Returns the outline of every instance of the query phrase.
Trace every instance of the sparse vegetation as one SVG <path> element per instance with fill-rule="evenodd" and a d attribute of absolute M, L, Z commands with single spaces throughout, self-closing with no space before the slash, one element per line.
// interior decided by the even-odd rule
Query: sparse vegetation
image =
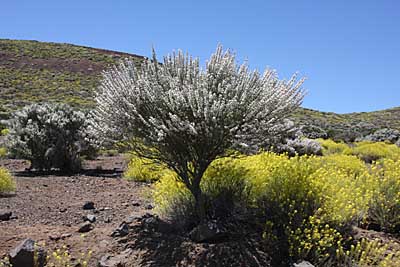
<path fill-rule="evenodd" d="M 1 167 L 0 168 L 0 194 L 4 193 L 8 193 L 13 191 L 16 189 L 16 185 L 14 180 L 10 173 L 5 169 Z"/>
<path fill-rule="evenodd" d="M 27 41 L 0 40 L 0 119 L 12 118 L 0 126 L 0 159 L 8 156 L 30 160 L 34 169 L 49 170 L 54 168 L 73 173 L 80 169 L 82 157 L 92 157 L 95 153 L 93 139 L 102 138 L 106 143 L 128 144 L 125 148 L 131 149 L 129 165 L 122 176 L 128 180 L 153 183 L 151 187 L 156 213 L 176 225 L 185 237 L 202 222 L 211 221 L 227 225 L 227 230 L 248 225 L 254 226 L 264 250 L 271 255 L 273 266 L 289 266 L 304 259 L 319 267 L 400 266 L 400 243 L 398 235 L 400 228 L 400 108 L 366 113 L 338 114 L 302 109 L 295 110 L 302 100 L 303 93 L 295 77 L 287 81 L 278 80 L 274 71 L 267 71 L 265 76 L 250 72 L 245 65 L 237 66 L 233 54 L 219 47 L 208 63 L 204 72 L 200 71 L 198 60 L 189 58 L 180 52 L 169 57 L 161 64 L 154 58 L 149 60 L 131 55 L 64 44 L 56 44 Z M 90 253 L 82 255 L 80 262 L 73 260 L 68 249 L 64 247 L 49 254 L 47 266 L 68 266 L 72 264 L 87 266 Z M 0 166 L 0 194 L 16 191 L 16 183 L 10 172 Z M 383 234 L 384 238 L 376 240 L 369 237 L 357 238 L 354 229 L 375 230 L 374 235 Z M 114 156 L 121 151 L 107 147 L 100 152 L 106 156 Z M 85 109 L 96 106 L 93 119 L 89 124 Z M 130 58 L 101 75 L 101 71 L 125 57 Z M 280 98 L 274 98 L 276 90 L 281 92 Z M 95 98 L 94 90 L 99 84 L 100 88 Z M 29 104 L 49 101 L 53 103 L 47 104 Z M 285 119 L 290 116 L 296 123 Z M 4 261 L 0 266 L 10 266 Z"/>

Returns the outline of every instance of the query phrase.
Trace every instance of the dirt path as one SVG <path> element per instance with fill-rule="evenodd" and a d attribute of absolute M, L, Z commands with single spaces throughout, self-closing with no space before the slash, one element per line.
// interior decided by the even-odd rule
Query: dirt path
<path fill-rule="evenodd" d="M 6 221 L 0 222 L 0 257 L 4 256 L 20 242 L 26 238 L 31 238 L 40 242 L 46 242 L 46 248 L 55 249 L 65 245 L 70 248 L 73 256 L 89 250 L 93 250 L 93 266 L 102 255 L 110 250 L 111 234 L 125 218 L 134 215 L 142 215 L 151 211 L 149 205 L 150 201 L 146 194 L 149 190 L 149 186 L 143 184 L 128 182 L 120 178 L 121 173 L 126 163 L 123 157 L 110 157 L 86 162 L 84 175 L 66 176 L 60 176 L 52 174 L 44 174 L 32 176 L 23 170 L 28 166 L 26 162 L 18 160 L 6 160 L 0 161 L 0 166 L 4 166 L 14 173 L 17 184 L 17 193 L 13 196 L 0 198 L 0 210 L 10 210 L 16 218 Z M 96 216 L 93 230 L 85 234 L 78 233 L 79 225 L 84 222 L 84 217 L 90 213 Z M 88 201 L 93 201 L 95 206 L 95 210 L 84 210 L 83 205 Z"/>

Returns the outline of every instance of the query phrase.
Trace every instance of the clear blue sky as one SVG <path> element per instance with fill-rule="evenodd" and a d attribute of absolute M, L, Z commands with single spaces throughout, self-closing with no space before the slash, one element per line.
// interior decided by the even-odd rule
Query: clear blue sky
<path fill-rule="evenodd" d="M 308 77 L 305 86 L 309 92 L 304 102 L 303 107 L 336 112 L 368 111 L 400 106 L 400 0 L 344 0 L 328 1 L 306 0 L 290 0 L 238 1 L 233 0 L 167 1 L 70 0 L 66 1 L 46 0 L 1 0 L 0 38 L 21 39 L 71 43 L 150 56 L 153 44 L 159 56 L 179 48 L 205 60 L 219 43 L 236 51 L 240 60 L 248 59 L 251 67 L 263 70 L 267 65 L 277 70 L 281 78 L 288 78 L 295 70 Z"/>

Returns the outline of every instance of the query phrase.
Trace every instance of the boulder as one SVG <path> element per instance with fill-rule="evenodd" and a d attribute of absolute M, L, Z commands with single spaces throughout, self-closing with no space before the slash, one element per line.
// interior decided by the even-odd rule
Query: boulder
<path fill-rule="evenodd" d="M 10 262 L 13 267 L 41 267 L 45 266 L 47 253 L 43 248 L 35 246 L 35 241 L 31 239 L 26 239 L 20 243 L 20 244 L 9 253 Z M 35 257 L 38 260 L 35 263 Z"/>

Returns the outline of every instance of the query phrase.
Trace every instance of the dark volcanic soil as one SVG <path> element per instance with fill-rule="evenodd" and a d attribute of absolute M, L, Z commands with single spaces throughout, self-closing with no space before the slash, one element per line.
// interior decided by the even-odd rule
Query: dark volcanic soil
<path fill-rule="evenodd" d="M 93 250 L 93 266 L 104 253 L 109 252 L 112 239 L 110 235 L 124 219 L 132 215 L 141 215 L 150 211 L 145 208 L 150 202 L 144 196 L 149 189 L 148 185 L 124 181 L 120 176 L 127 161 L 121 156 L 116 156 L 85 162 L 85 169 L 81 175 L 67 176 L 55 173 L 49 174 L 30 173 L 23 171 L 30 165 L 26 162 L 19 160 L 6 160 L 0 161 L 0 166 L 6 167 L 13 173 L 17 183 L 17 191 L 15 195 L 0 198 L 0 210 L 10 210 L 16 218 L 8 221 L 0 222 L 0 257 L 4 256 L 21 241 L 28 237 L 40 242 L 45 242 L 48 249 L 55 249 L 65 245 L 71 249 L 72 255 Z M 79 225 L 84 222 L 83 216 L 93 213 L 96 217 L 95 228 L 83 236 L 77 232 Z M 94 202 L 96 210 L 84 210 L 83 206 L 87 200 Z"/>

